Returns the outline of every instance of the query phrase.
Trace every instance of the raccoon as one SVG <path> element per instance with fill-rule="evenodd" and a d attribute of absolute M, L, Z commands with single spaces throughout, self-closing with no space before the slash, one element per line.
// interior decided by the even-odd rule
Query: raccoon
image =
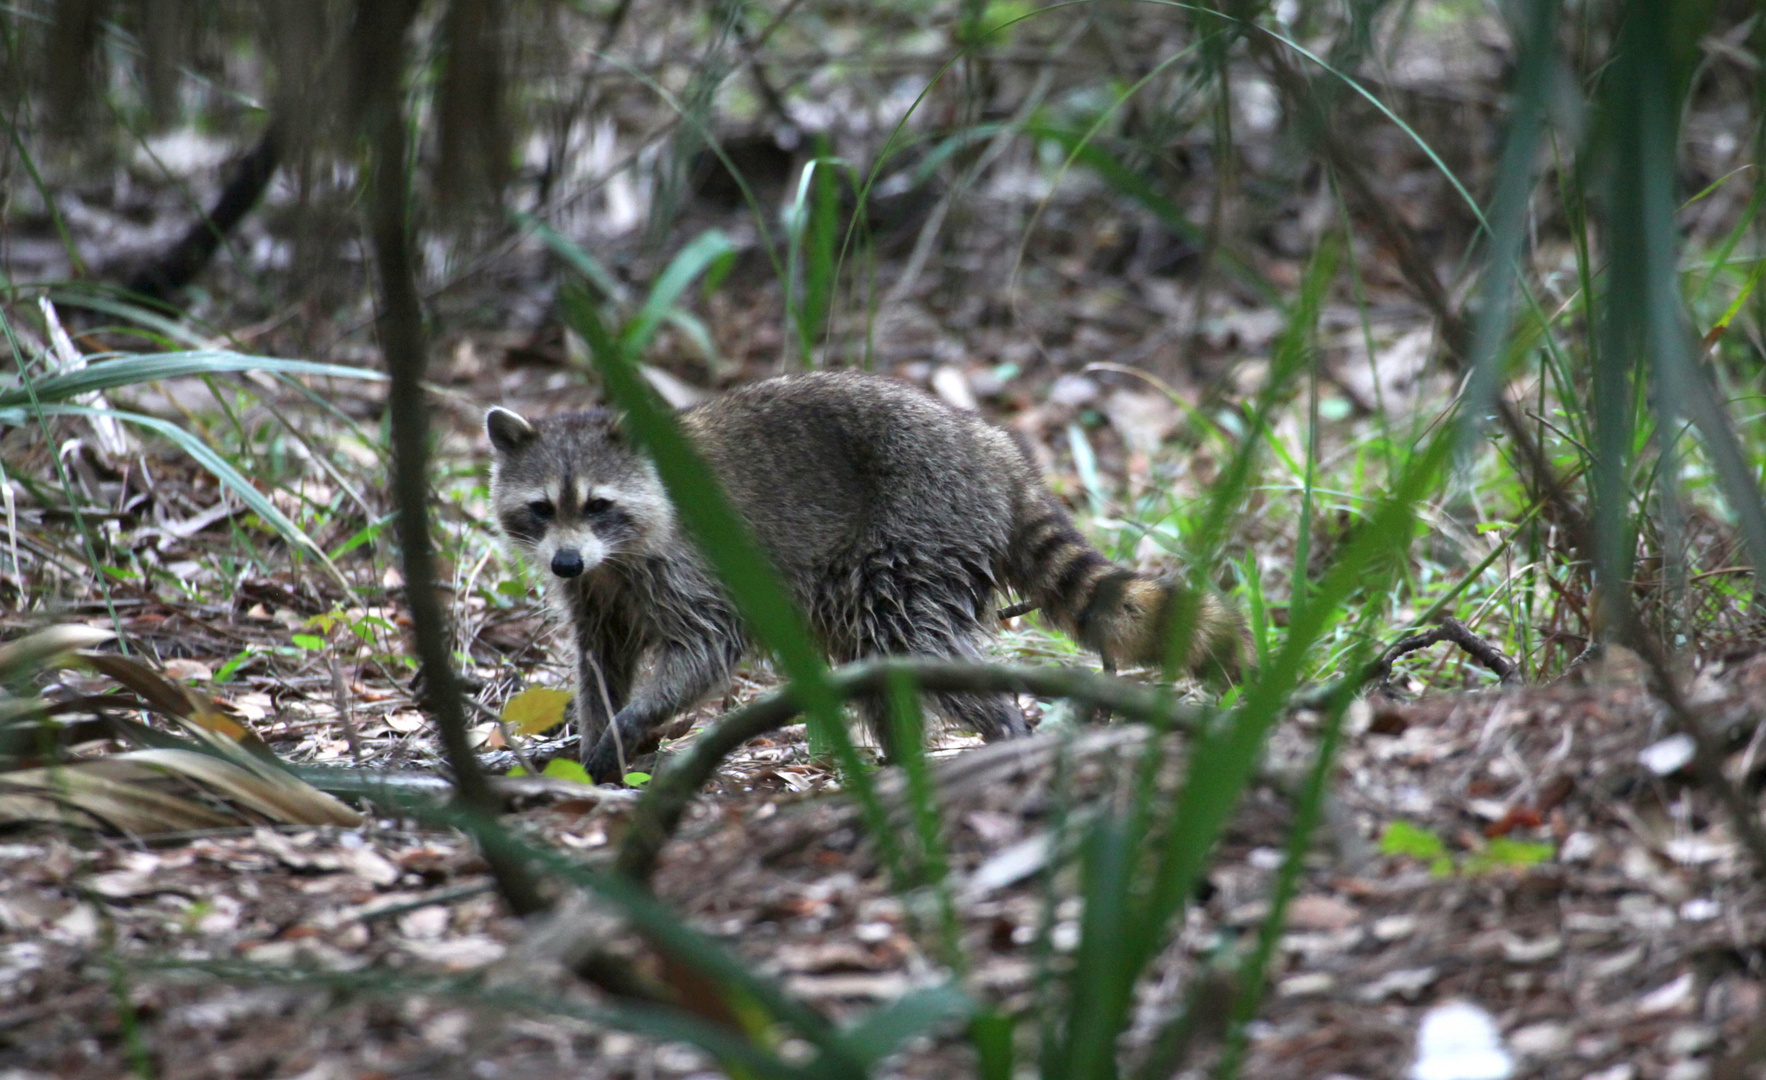
<path fill-rule="evenodd" d="M 1173 610 L 1196 612 L 1186 664 L 1192 671 L 1236 675 L 1243 651 L 1243 621 L 1211 593 L 1179 605 L 1181 587 L 1113 563 L 1088 543 L 1047 488 L 1021 442 L 981 419 L 890 378 L 851 372 L 815 372 L 776 378 L 738 388 L 679 414 L 681 425 L 754 533 L 833 663 L 894 654 L 973 660 L 998 622 L 996 599 L 1009 591 L 1038 606 L 1049 621 L 1112 663 L 1160 664 Z M 584 765 L 598 782 L 618 778 L 623 758 L 647 748 L 664 722 L 725 682 L 751 645 L 745 626 L 680 523 L 653 466 L 628 440 L 613 412 L 594 410 L 531 421 L 494 407 L 484 421 L 493 454 L 491 493 L 496 521 L 509 544 L 542 571 L 574 634 L 578 688 L 573 702 Z M 992 741 L 1027 734 L 1027 723 L 1009 695 L 938 694 L 929 703 L 948 722 Z M 888 724 L 880 702 L 857 705 L 881 745 L 888 747 Z"/>

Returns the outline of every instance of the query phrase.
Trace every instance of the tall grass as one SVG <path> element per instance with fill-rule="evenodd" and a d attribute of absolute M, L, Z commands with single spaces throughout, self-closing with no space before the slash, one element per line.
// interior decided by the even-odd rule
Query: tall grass
<path fill-rule="evenodd" d="M 1298 795 L 1269 919 L 1228 967 L 1234 972 L 1232 1023 L 1214 1068 L 1223 1078 L 1240 1074 L 1288 900 L 1296 893 L 1359 674 L 1381 637 L 1465 608 L 1502 613 L 1535 670 L 1553 667 L 1529 628 L 1548 609 L 1587 584 L 1590 555 L 1599 597 L 1584 633 L 1651 647 L 1675 627 L 1638 618 L 1637 555 L 1682 562 L 1692 499 L 1715 492 L 1753 570 L 1736 594 L 1758 601 L 1766 548 L 1761 411 L 1737 424 L 1719 390 L 1726 354 L 1706 368 L 1687 312 L 1716 305 L 1713 342 L 1757 291 L 1762 253 L 1739 256 L 1765 184 L 1702 267 L 1683 266 L 1676 154 L 1695 44 L 1714 27 L 1709 9 L 1640 0 L 1588 5 L 1585 13 L 1613 32 L 1613 49 L 1585 72 L 1594 124 L 1584 133 L 1559 123 L 1572 53 L 1550 0 L 1523 0 L 1509 10 L 1515 51 L 1500 159 L 1484 201 L 1357 65 L 1371 24 L 1395 16 L 1395 5 L 1366 3 L 1332 50 L 1306 47 L 1329 21 L 1311 9 L 1291 28 L 1262 11 L 1161 4 L 1203 36 L 1108 89 L 1088 114 L 1031 109 L 1007 123 L 976 116 L 930 136 L 929 168 L 956 167 L 980 144 L 1054 146 L 1050 183 L 1081 173 L 1174 234 L 1203 245 L 1236 287 L 1281 309 L 1286 324 L 1247 408 L 1197 410 L 1194 438 L 1218 447 L 1224 464 L 1207 495 L 1190 504 L 1162 494 L 1147 504 L 1203 584 L 1234 566 L 1251 619 L 1259 670 L 1179 744 L 1169 698 L 1115 797 L 1081 808 L 1056 786 L 1049 859 L 1041 884 L 1047 905 L 1035 947 L 1040 1008 L 1021 1017 L 998 1014 L 962 986 L 976 959 L 965 954 L 943 817 L 919 734 L 922 722 L 911 672 L 891 671 L 888 688 L 905 793 L 892 806 L 842 723 L 855 673 L 829 671 L 762 552 L 640 370 L 665 325 L 710 342 L 691 306 L 696 289 L 716 288 L 736 249 L 724 231 L 704 231 L 683 245 L 644 291 L 624 284 L 602 260 L 533 217 L 523 219 L 567 268 L 562 314 L 589 344 L 595 374 L 650 453 L 687 526 L 808 716 L 814 749 L 835 759 L 898 892 L 927 891 L 935 912 L 922 928 L 948 977 L 840 1029 L 669 911 L 636 880 L 580 866 L 478 818 L 459 819 L 487 848 L 612 903 L 651 944 L 710 984 L 734 1027 L 653 1003 L 596 1012 L 599 1022 L 702 1046 L 732 1071 L 761 1076 L 867 1076 L 913 1035 L 961 1033 L 989 1080 L 1019 1075 L 1025 1049 L 1048 1080 L 1167 1076 L 1191 1054 L 1196 1017 L 1182 1010 L 1156 1026 L 1138 1063 L 1123 1052 L 1137 990 L 1167 950 L 1259 763 L 1267 737 L 1308 681 L 1333 679 L 1312 767 Z M 1297 285 L 1279 288 L 1234 238 L 1198 224 L 1137 149 L 1125 114 L 1137 96 L 1183 84 L 1208 94 L 1207 129 L 1232 152 L 1233 49 L 1249 39 L 1274 45 L 1336 92 L 1309 103 L 1326 136 L 1351 104 L 1402 130 L 1477 221 L 1474 302 L 1448 313 L 1470 327 L 1457 403 L 1406 432 L 1384 420 L 1348 466 L 1326 459 L 1322 440 L 1320 314 L 1342 295 L 1355 302 L 1371 363 L 1371 319 L 1349 177 L 1330 176 L 1342 234 L 1319 243 Z M 750 202 L 785 305 L 780 317 L 788 356 L 804 367 L 832 361 L 841 299 L 862 294 L 851 253 L 882 159 L 866 174 L 818 146 L 784 212 L 784 257 L 773 250 L 771 209 Z M 0 390 L 0 423 L 89 414 L 73 395 L 148 379 L 255 368 L 330 377 L 358 372 L 215 352 L 188 351 L 96 363 L 76 375 L 45 378 Z M 1003 20 L 964 2 L 951 56 L 914 107 L 952 70 L 971 94 L 986 78 L 995 37 L 1027 19 L 1091 18 L 1090 4 L 1059 4 Z M 741 12 L 722 10 L 708 56 L 678 100 L 644 75 L 694 137 L 716 148 L 711 102 L 726 69 L 717 54 Z M 1477 523 L 1503 526 L 1503 538 L 1457 567 L 1422 550 L 1420 523 L 1452 519 L 1458 500 L 1490 505 Z M 164 420 L 117 414 L 179 444 L 296 545 L 305 536 L 221 457 Z M 1488 418 L 1497 408 L 1526 408 L 1553 479 L 1521 474 L 1492 450 Z M 1259 500 L 1292 531 L 1293 566 L 1277 580 L 1238 546 L 1246 508 Z M 1574 253 L 1574 288 L 1555 297 L 1535 263 L 1540 206 Z M 1054 908 L 1068 887 L 1084 904 L 1072 963 L 1056 960 Z M 1544 539 L 1554 500 L 1590 508 L 1586 535 Z M 1082 428 L 1070 444 L 1097 508 L 1109 497 Z M 454 986 L 450 991 L 506 1009 L 552 1008 L 517 994 Z M 788 1061 L 776 1052 L 776 1024 L 813 1045 L 813 1061 Z M 1286 446 L 1276 421 L 1298 415 L 1302 444 Z M 1506 581 L 1489 579 L 1517 549 L 1525 569 Z M 904 117 L 879 157 L 914 135 Z M 1345 525 L 1327 536 L 1325 507 L 1341 509 Z M 647 798 L 674 797 L 666 771 Z M 1183 655 L 1186 625 L 1179 619 L 1170 656 Z"/>
<path fill-rule="evenodd" d="M 1560 55 L 1554 5 L 1542 1 L 1516 7 L 1519 57 L 1511 90 L 1509 130 L 1485 224 L 1483 268 L 1458 419 L 1395 457 L 1384 493 L 1374 499 L 1321 576 L 1295 579 L 1285 633 L 1266 629 L 1268 658 L 1235 709 L 1205 727 L 1193 745 L 1177 799 L 1160 806 L 1146 784 L 1123 809 L 1105 811 L 1086 824 L 1077 874 L 1084 910 L 1076 962 L 1068 973 L 1044 972 L 1060 1009 L 1042 1016 L 1042 1076 L 1114 1078 L 1134 987 L 1163 947 L 1259 758 L 1263 739 L 1310 668 L 1312 652 L 1347 620 L 1369 627 L 1357 605 L 1390 594 L 1409 558 L 1419 511 L 1442 484 L 1455 458 L 1469 463 L 1491 403 L 1531 357 L 1574 424 L 1596 436 L 1576 474 L 1593 476 L 1595 550 L 1603 598 L 1622 633 L 1640 633 L 1631 617 L 1630 566 L 1645 506 L 1632 499 L 1631 464 L 1648 426 L 1661 431 L 1683 416 L 1696 422 L 1742 536 L 1759 564 L 1760 479 L 1704 377 L 1690 361 L 1674 220 L 1675 70 L 1669 44 L 1695 38 L 1702 29 L 1653 5 L 1632 3 L 1616 14 L 1623 31 L 1595 102 L 1607 119 L 1583 154 L 1604 160 L 1577 175 L 1603 177 L 1593 190 L 1603 221 L 1605 280 L 1583 259 L 1585 305 L 1600 294 L 1600 348 L 1585 345 L 1568 326 L 1540 311 L 1526 265 L 1527 209 L 1536 192 L 1536 164 Z M 1295 374 L 1314 362 L 1303 342 L 1334 272 L 1326 269 L 1306 279 L 1261 400 L 1199 523 L 1194 550 L 1212 552 L 1260 475 L 1249 450 L 1259 444 L 1262 419 Z M 1244 1059 L 1244 1023 L 1253 1013 L 1285 899 L 1296 886 L 1299 863 L 1326 790 L 1341 711 L 1356 683 L 1350 678 L 1336 694 L 1313 772 L 1297 805 L 1293 837 L 1277 888 L 1276 912 L 1243 962 L 1235 1029 L 1218 1071 L 1235 1076 Z M 1069 161 L 1094 162 L 1118 190 L 1135 191 L 1129 172 L 1095 151 L 1086 158 L 1087 136 L 1068 144 Z M 1492 565 L 1500 547 L 1429 609 L 1444 614 L 1457 591 Z M 1649 410 L 1639 409 L 1639 374 L 1659 389 Z M 1352 674 L 1368 656 L 1366 646 L 1349 649 L 1342 667 Z M 1536 504 L 1516 511 L 1517 531 L 1538 509 Z M 1315 465 L 1310 451 L 1303 486 L 1308 493 Z M 1534 317 L 1513 337 L 1520 310 Z M 1660 440 L 1658 453 L 1675 454 L 1674 440 Z M 1586 398 L 1579 392 L 1585 370 L 1592 378 Z M 921 835 L 936 837 L 936 826 L 922 822 Z M 981 1056 L 997 1062 L 996 1043 Z M 1328 72 L 1324 60 L 1298 50 Z"/>

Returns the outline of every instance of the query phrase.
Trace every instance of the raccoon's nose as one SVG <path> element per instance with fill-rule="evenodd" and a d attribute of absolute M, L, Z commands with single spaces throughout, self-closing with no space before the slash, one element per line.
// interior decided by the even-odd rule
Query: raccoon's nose
<path fill-rule="evenodd" d="M 554 574 L 565 579 L 573 578 L 581 574 L 584 569 L 584 563 L 580 552 L 575 549 L 559 549 L 554 555 L 551 561 L 551 568 Z"/>

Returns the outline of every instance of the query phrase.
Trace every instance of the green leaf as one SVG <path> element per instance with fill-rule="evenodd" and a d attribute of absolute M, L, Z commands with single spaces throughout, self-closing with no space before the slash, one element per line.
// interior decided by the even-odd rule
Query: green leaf
<path fill-rule="evenodd" d="M 531 687 L 511 697 L 502 710 L 501 719 L 512 729 L 522 735 L 536 735 L 551 729 L 564 721 L 567 707 L 573 696 L 572 692 L 553 688 Z"/>
<path fill-rule="evenodd" d="M 1383 854 L 1408 856 L 1424 860 L 1433 860 L 1446 854 L 1445 844 L 1435 832 L 1400 820 L 1388 823 L 1381 836 L 1379 850 Z"/>
<path fill-rule="evenodd" d="M 389 513 L 362 528 L 341 543 L 330 555 L 333 560 L 341 558 L 345 555 L 375 540 L 387 524 L 391 523 L 396 515 Z"/>
<path fill-rule="evenodd" d="M 177 377 L 254 370 L 378 381 L 384 381 L 385 375 L 369 369 L 241 354 L 223 350 L 199 350 L 123 357 L 89 364 L 80 370 L 38 379 L 32 386 L 37 401 L 44 404 L 61 402 L 95 391 Z M 30 404 L 32 392 L 21 387 L 0 392 L 0 409 Z"/>
<path fill-rule="evenodd" d="M 634 787 L 642 787 L 647 784 L 652 778 L 652 774 L 639 771 L 634 771 L 624 774 L 623 781 L 627 786 Z"/>
<path fill-rule="evenodd" d="M 1506 837 L 1499 837 L 1490 841 L 1483 850 L 1476 852 L 1465 860 L 1461 870 L 1467 874 L 1480 874 L 1500 869 L 1522 869 L 1548 861 L 1555 856 L 1555 847 L 1549 843 L 1522 841 Z"/>
<path fill-rule="evenodd" d="M 719 260 L 735 253 L 736 247 L 722 231 L 713 229 L 700 235 L 681 250 L 658 277 L 641 308 L 620 334 L 619 342 L 624 355 L 634 360 L 640 357 L 669 313 L 676 307 L 682 295 L 696 278 Z"/>
<path fill-rule="evenodd" d="M 294 645 L 306 650 L 322 650 L 326 644 L 325 638 L 319 636 L 304 634 L 295 634 L 290 637 Z"/>
<path fill-rule="evenodd" d="M 845 1043 L 862 1062 L 875 1063 L 897 1051 L 910 1040 L 951 1023 L 968 1019 L 976 1010 L 976 1002 L 954 982 L 945 983 L 910 992 L 868 1014 L 843 1033 Z"/>
<path fill-rule="evenodd" d="M 216 672 L 212 681 L 217 684 L 228 682 L 240 668 L 256 655 L 258 650 L 255 646 L 246 646 L 221 666 Z"/>
<path fill-rule="evenodd" d="M 18 407 L 0 408 L 0 426 L 26 424 L 34 411 L 46 416 L 107 416 L 152 430 L 176 443 L 219 480 L 266 523 L 290 542 L 311 552 L 347 586 L 347 582 L 316 543 L 298 526 L 273 505 L 269 499 L 193 432 L 161 419 L 131 412 L 74 405 L 45 404 L 38 410 Z"/>
<path fill-rule="evenodd" d="M 1401 821 L 1390 822 L 1382 835 L 1380 849 L 1382 853 L 1411 857 L 1427 863 L 1430 873 L 1436 877 L 1447 877 L 1453 872 L 1453 860 L 1441 838 L 1432 831 Z"/>
<path fill-rule="evenodd" d="M 580 762 L 562 757 L 556 757 L 549 761 L 542 771 L 542 775 L 548 778 L 592 785 L 593 782 Z"/>

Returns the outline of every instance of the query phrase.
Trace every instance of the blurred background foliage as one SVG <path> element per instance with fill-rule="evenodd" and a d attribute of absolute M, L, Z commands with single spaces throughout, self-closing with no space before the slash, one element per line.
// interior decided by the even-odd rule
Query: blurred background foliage
<path fill-rule="evenodd" d="M 1757 233 L 1758 21 L 1750 5 L 1377 3 L 1243 5 L 958 3 L 653 5 L 473 0 L 444 4 L 101 2 L 14 4 L 5 17 L 7 273 L 10 285 L 152 300 L 289 351 L 365 360 L 372 291 L 357 208 L 366 160 L 359 110 L 375 77 L 397 74 L 415 139 L 409 206 L 428 318 L 444 340 L 488 331 L 504 359 L 573 363 L 552 288 L 576 271 L 662 368 L 701 388 L 802 364 L 956 369 L 1007 406 L 1066 376 L 1072 397 L 1105 396 L 1128 377 L 1081 373 L 1086 364 L 1122 364 L 1176 390 L 1189 416 L 1103 425 L 1103 437 L 1206 458 L 1209 437 L 1234 438 L 1311 249 L 1338 234 L 1349 251 L 1306 348 L 1312 389 L 1285 387 L 1283 409 L 1318 396 L 1323 410 L 1306 450 L 1355 467 L 1319 499 L 1304 466 L 1251 489 L 1306 488 L 1307 521 L 1228 537 L 1228 558 L 1262 557 L 1263 586 L 1284 592 L 1269 543 L 1319 563 L 1335 538 L 1329 508 L 1353 521 L 1471 368 L 1470 400 L 1499 441 L 1459 460 L 1472 486 L 1438 505 L 1473 566 L 1489 553 L 1475 532 L 1506 518 L 1516 579 L 1492 592 L 1534 670 L 1561 671 L 1597 616 L 1586 595 L 1597 556 L 1669 638 L 1741 632 L 1752 576 L 1732 569 L 1766 552 L 1759 488 Z M 1167 550 L 1194 540 L 1183 477 L 1131 477 L 1127 506 L 1087 467 L 1102 412 L 1081 401 L 1079 439 L 1051 439 L 1106 522 L 1125 515 Z M 716 228 L 732 251 L 699 290 L 643 299 L 679 252 Z M 1440 599 L 1410 572 L 1398 615 Z"/>
<path fill-rule="evenodd" d="M 1185 1054 L 1197 1014 L 1136 1020 L 1133 994 L 1166 945 L 1272 727 L 1303 683 L 1349 679 L 1404 630 L 1456 614 L 1543 680 L 1561 675 L 1602 639 L 1631 645 L 1669 692 L 1692 659 L 1752 648 L 1760 641 L 1766 442 L 1763 17 L 1749 2 L 1361 0 L 1200 5 L 1153 2 L 657 2 L 21 0 L 0 21 L 0 252 L 10 364 L 0 396 L 8 539 L 0 588 L 20 619 L 101 610 L 136 648 L 174 658 L 191 642 L 132 623 L 130 602 L 173 595 L 229 639 L 226 678 L 407 683 L 409 658 L 396 639 L 385 446 L 399 431 L 372 371 L 252 364 L 248 353 L 377 370 L 392 353 L 401 273 L 423 308 L 398 345 L 427 367 L 434 467 L 414 459 L 434 498 L 455 659 L 493 712 L 544 653 L 514 634 L 527 590 L 486 539 L 473 425 L 489 400 L 559 407 L 613 394 L 665 432 L 639 399 L 653 391 L 677 406 L 744 379 L 802 367 L 875 366 L 1022 430 L 1092 533 L 1120 559 L 1183 566 L 1249 610 L 1261 668 L 1197 739 L 1181 777 L 1150 749 L 1122 809 L 1060 821 L 1086 906 L 1074 963 L 1040 989 L 1036 1057 L 1045 1077 L 1119 1076 L 1125 1030 L 1138 1076 L 1168 1075 Z M 984 1076 L 1011 1076 L 1011 1022 L 964 997 L 915 998 L 869 1028 L 837 1032 L 612 881 L 513 848 L 504 852 L 604 894 L 747 1009 L 748 1032 L 785 1024 L 822 1055 L 803 1069 L 707 1028 L 667 1029 L 760 1076 L 870 1071 L 907 1031 L 964 1018 Z M 933 802 L 920 778 L 893 874 L 904 895 L 933 894 L 950 973 L 963 974 Z M 1324 719 L 1264 940 L 1272 942 L 1324 796 L 1346 693 L 1316 699 Z M 1220 1071 L 1235 1070 L 1269 956 L 1247 950 Z M 1407 689 L 1490 685 L 1480 667 L 1417 653 L 1395 679 Z M 1007 634 L 1008 652 L 1072 660 L 1071 645 L 1031 628 Z M 106 427 L 120 417 L 155 441 Z"/>

